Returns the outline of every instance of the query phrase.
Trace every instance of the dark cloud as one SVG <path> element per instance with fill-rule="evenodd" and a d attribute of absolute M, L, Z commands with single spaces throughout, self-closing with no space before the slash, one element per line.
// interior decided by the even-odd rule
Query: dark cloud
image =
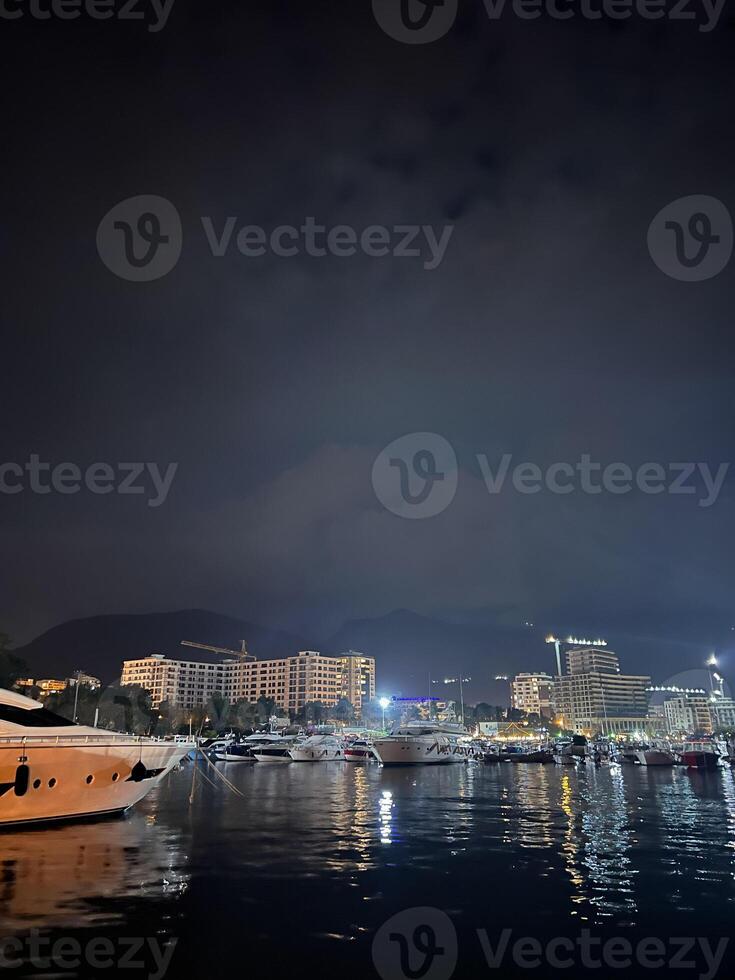
<path fill-rule="evenodd" d="M 731 162 L 733 80 L 727 25 L 705 36 L 682 24 L 488 21 L 479 5 L 465 4 L 455 31 L 433 46 L 408 48 L 380 33 L 368 5 L 221 4 L 217 11 L 180 1 L 160 37 L 88 24 L 7 24 L 1 48 L 11 99 L 2 245 L 6 274 L 2 457 L 23 462 L 32 451 L 54 461 L 151 460 L 180 463 L 170 499 L 157 511 L 133 497 L 1 497 L 3 621 L 21 638 L 73 615 L 197 606 L 326 637 L 347 618 L 377 616 L 403 606 L 426 615 L 593 620 L 637 633 L 643 609 L 654 610 L 645 630 L 671 636 L 691 609 L 692 622 L 727 619 L 731 603 L 732 484 L 706 511 L 689 498 L 486 495 L 474 456 L 510 453 L 543 466 L 588 452 L 603 462 L 729 460 L 733 443 L 730 269 L 705 284 L 679 283 L 661 274 L 645 251 L 648 222 L 667 201 L 691 193 L 711 193 L 735 209 Z M 445 259 L 433 273 L 412 259 L 211 256 L 201 226 L 202 214 L 221 227 L 229 215 L 270 228 L 314 215 L 322 224 L 456 224 Z M 176 203 L 185 226 L 183 259 L 167 279 L 142 285 L 117 281 L 100 262 L 93 244 L 98 221 L 118 200 L 140 193 L 159 193 Z M 456 501 L 444 514 L 427 521 L 401 521 L 379 507 L 369 475 L 376 452 L 396 437 L 415 430 L 440 432 L 456 447 L 462 473 Z"/>

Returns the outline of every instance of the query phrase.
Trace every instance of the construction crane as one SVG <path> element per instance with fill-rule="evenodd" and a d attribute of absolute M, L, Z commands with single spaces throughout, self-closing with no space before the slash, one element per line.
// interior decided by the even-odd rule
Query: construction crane
<path fill-rule="evenodd" d="M 257 660 L 255 656 L 248 653 L 246 641 L 241 640 L 241 649 L 237 650 L 201 643 L 194 641 L 182 640 L 180 645 L 204 650 L 233 657 L 242 660 Z"/>

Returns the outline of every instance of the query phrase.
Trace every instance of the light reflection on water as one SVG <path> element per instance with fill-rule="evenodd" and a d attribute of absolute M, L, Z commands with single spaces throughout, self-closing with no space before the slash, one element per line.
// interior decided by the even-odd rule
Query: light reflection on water
<path fill-rule="evenodd" d="M 730 921 L 735 907 L 735 785 L 730 770 L 711 773 L 614 767 L 600 769 L 508 764 L 383 769 L 375 765 L 230 765 L 226 770 L 245 798 L 200 783 L 193 805 L 188 806 L 191 772 L 175 773 L 124 821 L 0 835 L 0 923 L 7 929 L 44 925 L 60 929 L 68 920 L 86 928 L 112 922 L 159 931 L 174 927 L 185 934 L 218 927 L 223 915 L 240 923 L 232 933 L 219 933 L 223 959 L 236 958 L 237 944 L 246 940 L 296 946 L 304 942 L 342 943 L 369 958 L 369 937 L 389 915 L 401 908 L 427 904 L 446 909 L 469 926 L 532 924 L 537 930 L 566 935 L 571 927 L 643 929 L 684 924 L 687 936 Z M 297 911 L 285 940 L 280 919 L 284 901 Z M 200 955 L 193 940 L 191 948 L 185 955 L 194 963 Z"/>

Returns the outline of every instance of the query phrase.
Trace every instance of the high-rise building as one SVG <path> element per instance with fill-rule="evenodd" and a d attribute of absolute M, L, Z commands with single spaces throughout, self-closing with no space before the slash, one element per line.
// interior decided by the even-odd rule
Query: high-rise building
<path fill-rule="evenodd" d="M 704 694 L 686 693 L 674 698 L 670 698 L 664 701 L 664 711 L 668 733 L 674 735 L 695 734 L 711 734 L 713 729 L 709 698 Z"/>
<path fill-rule="evenodd" d="M 339 656 L 341 668 L 341 696 L 346 698 L 352 703 L 357 717 L 361 717 L 363 704 L 375 698 L 376 691 L 375 684 L 375 659 L 351 650 Z"/>
<path fill-rule="evenodd" d="M 543 717 L 550 717 L 552 713 L 552 691 L 554 680 L 549 674 L 542 672 L 518 673 L 511 682 L 511 702 L 513 708 L 532 714 L 537 714 Z"/>
<path fill-rule="evenodd" d="M 613 651 L 594 646 L 569 649 L 566 654 L 567 674 L 576 674 L 594 671 L 605 673 L 620 673 L 619 658 Z"/>
<path fill-rule="evenodd" d="M 594 647 L 572 649 L 566 653 L 567 673 L 555 679 L 553 691 L 554 709 L 561 717 L 562 725 L 580 733 L 608 735 L 646 730 L 649 695 L 647 689 L 652 681 L 649 675 L 625 675 L 620 672 L 619 659 L 613 651 Z"/>
<path fill-rule="evenodd" d="M 339 657 L 327 657 L 316 651 L 303 651 L 294 656 L 269 660 L 229 660 L 221 662 L 208 662 L 172 660 L 159 654 L 123 662 L 122 685 L 137 684 L 150 691 L 154 708 L 164 701 L 188 708 L 204 707 L 215 693 L 233 703 L 243 700 L 254 702 L 263 697 L 271 699 L 282 709 L 297 712 L 308 702 L 318 701 L 332 707 L 343 697 L 348 697 L 359 717 L 363 702 L 375 696 L 375 659 L 352 651 Z"/>

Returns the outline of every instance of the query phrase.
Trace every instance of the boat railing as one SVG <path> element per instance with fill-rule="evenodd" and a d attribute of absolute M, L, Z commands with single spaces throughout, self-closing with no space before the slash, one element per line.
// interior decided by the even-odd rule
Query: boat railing
<path fill-rule="evenodd" d="M 60 746 L 67 745 L 94 745 L 102 743 L 107 744 L 146 744 L 155 743 L 176 745 L 180 747 L 187 744 L 182 742 L 174 743 L 152 737 L 144 736 L 126 735 L 119 733 L 101 733 L 97 735 L 82 734 L 78 735 L 14 735 L 6 734 L 0 735 L 0 747 L 4 746 L 17 745 L 23 747 L 43 744 Z"/>

